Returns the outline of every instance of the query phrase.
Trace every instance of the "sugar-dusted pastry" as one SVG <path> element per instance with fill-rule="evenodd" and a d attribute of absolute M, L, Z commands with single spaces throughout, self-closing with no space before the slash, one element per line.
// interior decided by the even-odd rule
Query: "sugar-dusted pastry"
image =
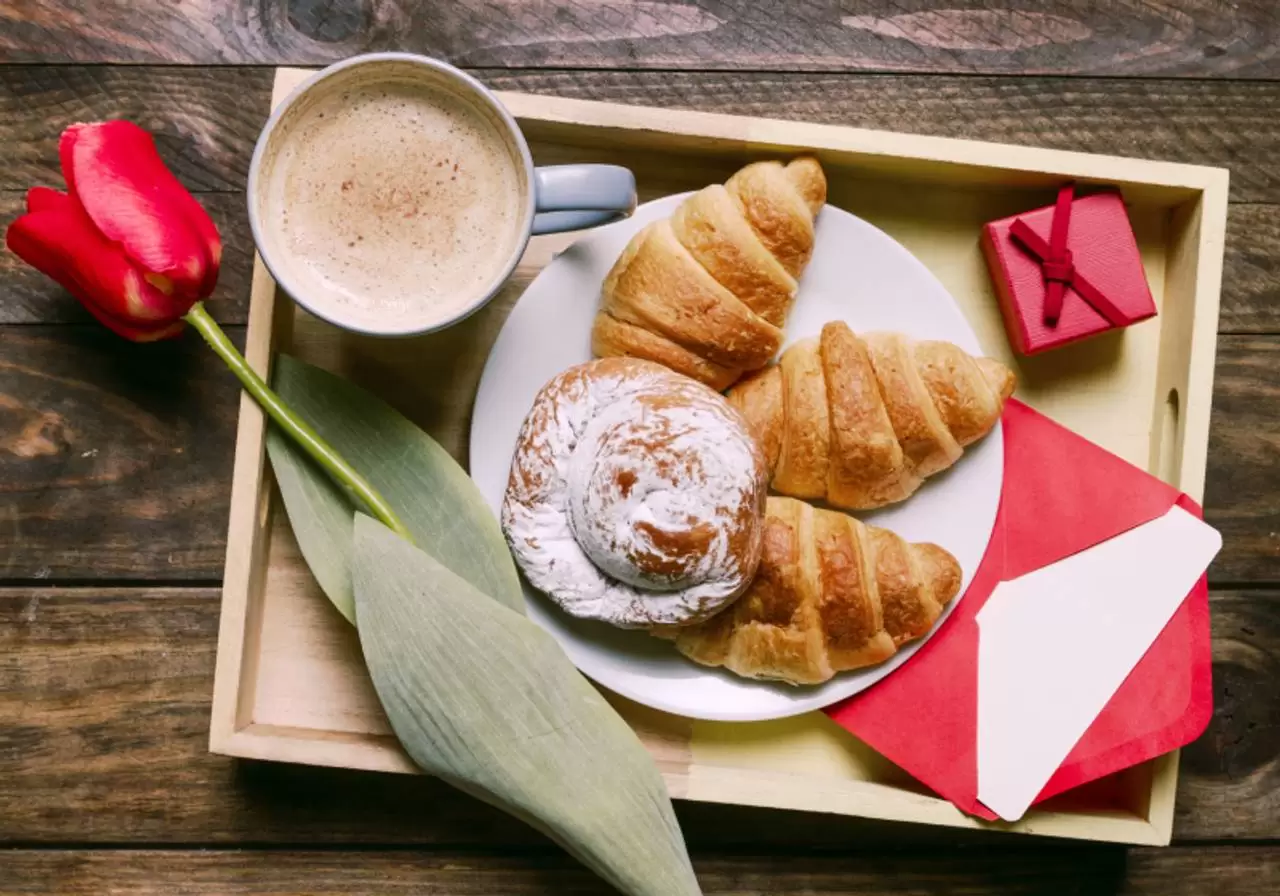
<path fill-rule="evenodd" d="M 706 618 L 744 592 L 758 564 L 767 484 L 763 459 L 743 420 L 716 391 L 651 362 L 614 357 L 578 365 L 553 378 L 539 393 L 520 434 L 502 510 L 502 528 L 526 579 L 572 615 L 629 627 L 688 624 Z"/>
<path fill-rule="evenodd" d="M 800 684 L 820 684 L 840 672 L 878 664 L 892 656 L 900 646 L 927 633 L 961 585 L 961 571 L 953 555 L 932 544 L 909 544 L 890 531 L 868 526 L 841 512 L 813 508 L 804 502 L 784 497 L 768 498 L 762 558 L 753 585 L 735 604 L 701 624 L 657 633 L 674 640 L 679 652 L 704 665 L 723 667 L 741 676 Z"/>
<path fill-rule="evenodd" d="M 1015 374 L 997 360 L 973 357 L 949 342 L 916 340 L 896 333 L 868 333 L 858 336 L 842 321 L 825 324 L 819 339 L 805 339 L 788 348 L 778 363 L 741 382 L 727 394 L 748 421 L 764 450 L 774 491 L 796 497 L 825 500 L 836 507 L 867 510 L 903 500 L 915 492 L 925 478 L 952 466 L 965 448 L 993 429 L 1016 383 Z"/>
<path fill-rule="evenodd" d="M 652 360 L 722 390 L 744 373 L 765 366 L 782 346 L 784 324 L 796 294 L 797 280 L 810 258 L 814 243 L 814 220 L 826 199 L 826 179 L 816 159 L 801 156 L 784 165 L 775 161 L 752 163 L 736 173 L 723 185 L 711 185 L 685 199 L 670 217 L 647 225 L 628 243 L 603 283 L 602 304 L 593 325 L 593 351 L 599 356 L 629 356 Z"/>

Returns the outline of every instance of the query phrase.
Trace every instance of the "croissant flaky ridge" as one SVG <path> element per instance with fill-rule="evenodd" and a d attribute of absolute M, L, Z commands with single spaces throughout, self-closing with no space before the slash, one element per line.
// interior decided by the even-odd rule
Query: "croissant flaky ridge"
<path fill-rule="evenodd" d="M 962 571 L 953 556 L 936 545 L 908 543 L 892 532 L 866 525 L 841 512 L 815 508 L 794 498 L 770 497 L 767 502 L 762 557 L 753 584 L 733 605 L 702 623 L 655 633 L 673 640 L 679 652 L 702 665 L 721 666 L 743 677 L 818 685 L 840 672 L 879 664 L 895 654 L 899 647 L 926 634 L 959 590 Z"/>
<path fill-rule="evenodd" d="M 592 335 L 593 351 L 599 356 L 630 356 L 655 361 L 722 391 L 746 372 L 764 367 L 782 346 L 784 324 L 796 294 L 798 278 L 811 257 L 814 243 L 814 219 L 826 199 L 826 179 L 816 159 L 802 156 L 785 165 L 776 161 L 752 163 L 736 173 L 723 185 L 711 185 L 686 198 L 670 217 L 648 224 L 627 245 L 606 277 Z"/>
<path fill-rule="evenodd" d="M 756 373 L 731 389 L 727 397 L 747 420 L 766 457 L 773 490 L 789 496 L 822 500 L 844 509 L 871 509 L 907 499 L 925 479 L 953 465 L 966 447 L 991 432 L 1017 382 L 1013 372 L 995 359 L 973 357 L 948 341 L 917 341 L 896 333 L 855 334 L 843 321 L 826 323 L 819 338 L 799 341 L 784 352 L 778 364 Z"/>

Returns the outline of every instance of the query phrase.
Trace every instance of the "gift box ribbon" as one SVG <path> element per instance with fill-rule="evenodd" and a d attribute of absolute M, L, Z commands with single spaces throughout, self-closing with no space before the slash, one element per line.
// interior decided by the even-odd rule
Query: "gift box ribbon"
<path fill-rule="evenodd" d="M 1074 200 L 1074 185 L 1066 184 L 1060 188 L 1054 210 L 1049 241 L 1045 242 L 1022 218 L 1015 219 L 1010 228 L 1010 237 L 1040 262 L 1046 282 L 1046 295 L 1043 316 L 1047 325 L 1055 326 L 1061 313 L 1066 289 L 1070 287 L 1112 325 L 1118 327 L 1126 325 L 1129 321 L 1125 314 L 1079 271 L 1067 246 L 1072 204 Z"/>

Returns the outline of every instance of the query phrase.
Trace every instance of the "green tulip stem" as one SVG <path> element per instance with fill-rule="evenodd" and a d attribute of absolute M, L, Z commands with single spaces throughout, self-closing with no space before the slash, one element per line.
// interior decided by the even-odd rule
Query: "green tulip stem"
<path fill-rule="evenodd" d="M 237 377 L 245 389 L 277 424 L 326 471 L 333 480 L 353 493 L 369 510 L 373 516 L 410 543 L 414 540 L 404 523 L 377 490 L 285 403 L 248 364 L 201 303 L 196 303 L 184 316 Z"/>

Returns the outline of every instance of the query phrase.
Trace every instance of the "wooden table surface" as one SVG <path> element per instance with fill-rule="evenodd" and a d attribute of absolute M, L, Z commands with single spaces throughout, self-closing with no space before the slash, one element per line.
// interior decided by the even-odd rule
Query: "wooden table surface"
<path fill-rule="evenodd" d="M 772 2 L 741 0 L 418 0 L 0 0 L 0 221 L 17 215 L 27 186 L 61 183 L 55 143 L 72 121 L 127 116 L 155 132 L 164 158 L 213 213 L 227 246 L 213 309 L 235 339 L 242 339 L 252 255 L 243 194 L 251 148 L 267 112 L 273 66 L 323 64 L 363 50 L 403 49 L 445 57 L 501 89 L 824 122 L 1227 166 L 1233 172 L 1205 512 L 1226 540 L 1212 571 L 1216 714 L 1208 732 L 1183 755 L 1174 846 L 1161 850 L 1070 844 L 697 804 L 677 807 L 707 894 L 1259 894 L 1280 892 L 1280 376 L 1280 6 L 1271 0 L 899 0 Z M 62 291 L 0 252 L 0 894 L 598 894 L 606 889 L 537 834 L 433 781 L 231 761 L 205 752 L 238 388 L 193 334 L 166 344 L 134 347 L 100 328 Z"/>

